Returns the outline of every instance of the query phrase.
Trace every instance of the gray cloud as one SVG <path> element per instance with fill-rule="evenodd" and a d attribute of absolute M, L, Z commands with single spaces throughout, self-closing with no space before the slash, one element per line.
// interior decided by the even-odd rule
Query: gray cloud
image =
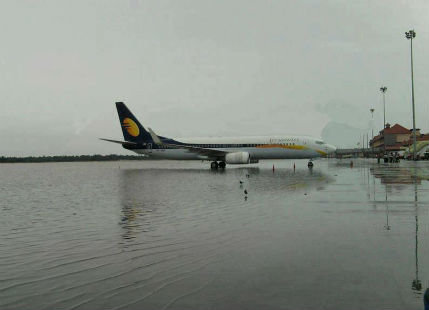
<path fill-rule="evenodd" d="M 364 130 L 369 120 L 369 107 L 375 107 L 376 127 L 382 125 L 380 85 L 387 85 L 387 120 L 411 126 L 409 44 L 402 33 L 413 27 L 418 31 L 415 43 L 415 67 L 417 126 L 429 131 L 428 86 L 429 23 L 427 17 L 429 4 L 424 0 L 411 2 L 351 1 L 140 1 L 129 1 L 1 1 L 0 6 L 0 35 L 2 42 L 0 53 L 0 131 L 1 155 L 123 153 L 119 147 L 98 141 L 98 137 L 122 138 L 113 103 L 118 100 L 125 101 L 142 122 L 164 135 L 179 136 L 276 134 L 293 133 L 320 136 L 323 129 L 331 121 L 347 123 Z"/>

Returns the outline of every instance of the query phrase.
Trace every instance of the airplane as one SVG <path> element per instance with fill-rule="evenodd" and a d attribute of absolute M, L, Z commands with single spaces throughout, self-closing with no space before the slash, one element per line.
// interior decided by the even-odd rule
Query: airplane
<path fill-rule="evenodd" d="M 169 138 L 157 135 L 151 128 L 145 129 L 123 102 L 116 102 L 116 106 L 125 141 L 100 138 L 105 141 L 121 144 L 123 148 L 127 149 L 154 159 L 187 160 L 200 160 L 211 161 L 211 169 L 225 168 L 227 164 L 252 164 L 264 159 L 310 159 L 309 166 L 313 165 L 311 160 L 315 158 L 328 155 L 336 151 L 336 147 L 316 138 L 304 136 L 263 136 L 186 138 Z"/>

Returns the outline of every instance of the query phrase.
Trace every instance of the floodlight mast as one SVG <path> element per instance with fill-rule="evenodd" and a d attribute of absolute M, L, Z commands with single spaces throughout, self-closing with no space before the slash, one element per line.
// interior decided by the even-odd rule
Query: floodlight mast
<path fill-rule="evenodd" d="M 372 137 L 371 141 L 372 145 L 371 144 L 372 151 L 372 155 L 374 155 L 374 121 L 373 114 L 375 110 L 374 108 L 370 108 L 371 116 L 371 123 Z"/>
<path fill-rule="evenodd" d="M 413 40 L 416 36 L 416 34 L 414 30 L 410 30 L 407 32 L 405 32 L 405 35 L 408 40 L 410 40 L 411 52 L 411 71 L 412 101 L 412 105 L 413 125 L 413 160 L 416 160 L 416 136 L 415 115 L 415 110 L 414 95 L 414 91 L 413 70 Z"/>
<path fill-rule="evenodd" d="M 386 86 L 382 86 L 381 88 L 380 86 L 380 90 L 383 94 L 383 109 L 384 117 L 383 134 L 383 138 L 384 154 L 386 151 L 386 137 L 385 133 L 386 125 L 386 120 L 385 103 L 385 94 L 387 90 L 387 88 Z"/>

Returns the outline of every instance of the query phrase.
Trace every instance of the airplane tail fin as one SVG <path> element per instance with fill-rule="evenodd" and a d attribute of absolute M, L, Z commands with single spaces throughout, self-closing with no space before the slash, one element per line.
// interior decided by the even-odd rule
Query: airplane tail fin
<path fill-rule="evenodd" d="M 123 134 L 125 141 L 128 141 L 136 143 L 140 143 L 153 142 L 151 135 L 146 130 L 140 123 L 123 102 L 116 102 L 116 106 Z"/>

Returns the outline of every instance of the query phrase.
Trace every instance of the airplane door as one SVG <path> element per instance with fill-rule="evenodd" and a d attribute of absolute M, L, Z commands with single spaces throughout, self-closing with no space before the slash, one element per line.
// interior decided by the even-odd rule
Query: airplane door
<path fill-rule="evenodd" d="M 148 153 L 152 153 L 152 143 L 148 143 L 147 146 Z"/>

